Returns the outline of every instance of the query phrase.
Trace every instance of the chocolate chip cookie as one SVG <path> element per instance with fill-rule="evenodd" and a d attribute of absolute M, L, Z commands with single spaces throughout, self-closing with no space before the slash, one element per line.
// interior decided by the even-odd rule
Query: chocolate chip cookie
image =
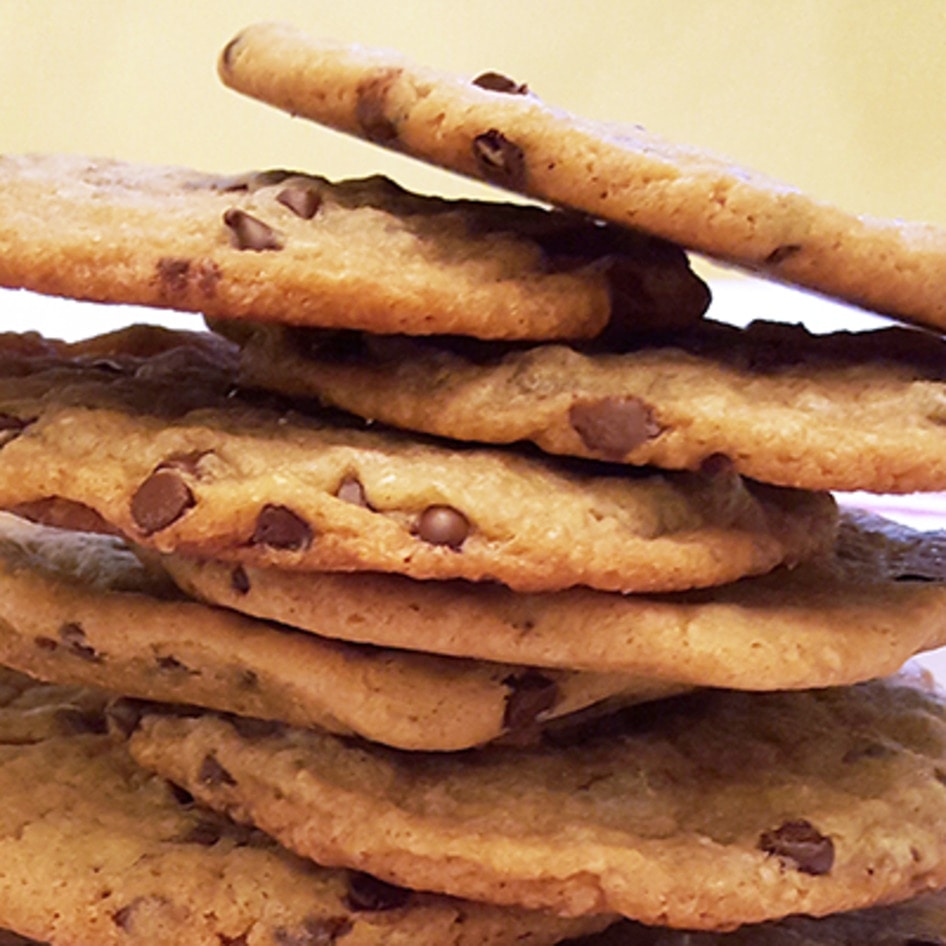
<path fill-rule="evenodd" d="M 946 784 L 946 712 L 941 696 L 913 678 L 896 678 L 841 688 L 770 694 L 709 691 L 633 710 L 596 733 L 580 730 L 551 746 L 514 750 L 487 747 L 470 754 L 412 755 L 300 730 L 248 737 L 222 718 L 183 719 L 146 714 L 130 737 L 131 752 L 144 766 L 161 772 L 213 807 L 250 821 L 300 853 L 328 863 L 368 870 L 390 882 L 575 915 L 615 911 L 647 924 L 716 931 L 801 913 L 817 916 L 901 899 L 946 885 Z"/>
<path fill-rule="evenodd" d="M 842 516 L 836 548 L 831 555 L 788 569 L 703 591 L 664 595 L 617 595 L 578 589 L 542 594 L 518 594 L 498 586 L 414 581 L 396 575 L 303 573 L 167 555 L 162 564 L 186 592 L 210 603 L 346 640 L 540 667 L 577 668 L 604 673 L 623 673 L 694 685 L 756 690 L 804 688 L 848 684 L 895 672 L 911 655 L 946 644 L 946 533 L 922 533 L 869 514 L 846 511 Z"/>
<path fill-rule="evenodd" d="M 638 126 L 594 123 L 545 104 L 521 78 L 488 73 L 470 79 L 447 75 L 410 62 L 398 53 L 313 37 L 286 24 L 260 23 L 243 30 L 226 45 L 219 59 L 219 75 L 229 87 L 290 112 L 489 183 L 659 236 L 731 264 L 943 331 L 946 327 L 946 231 L 936 226 L 855 215 L 700 148 L 678 145 Z"/>
<path fill-rule="evenodd" d="M 689 475 L 644 470 L 634 475 L 600 464 L 571 465 L 508 450 L 457 447 L 360 426 L 294 402 L 272 405 L 237 390 L 226 360 L 215 360 L 180 332 L 179 345 L 154 357 L 122 361 L 121 338 L 116 357 L 40 359 L 0 355 L 0 413 L 4 435 L 0 458 L 0 506 L 40 517 L 44 503 L 64 501 L 91 510 L 95 517 L 143 546 L 248 564 L 308 570 L 390 571 L 416 578 L 496 580 L 520 590 L 547 590 L 580 584 L 619 591 L 673 590 L 720 583 L 804 559 L 832 542 L 837 510 L 829 494 L 779 489 L 752 483 L 723 468 Z"/>
<path fill-rule="evenodd" d="M 728 461 L 742 475 L 793 488 L 898 492 L 946 490 L 946 346 L 939 338 L 902 327 L 863 333 L 810 334 L 802 326 L 757 322 L 744 329 L 710 322 L 689 331 L 644 339 L 622 353 L 589 352 L 562 345 L 519 347 L 462 342 L 455 339 L 415 340 L 357 334 L 309 333 L 261 326 L 244 338 L 243 372 L 246 383 L 320 399 L 365 417 L 403 428 L 465 440 L 493 443 L 528 441 L 551 453 L 675 469 L 698 469 L 702 463 Z"/>
<path fill-rule="evenodd" d="M 171 593 L 167 579 L 145 567 L 114 537 L 50 529 L 0 513 L 0 661 L 44 680 L 97 687 L 144 699 L 209 707 L 237 714 L 361 736 L 408 750 L 460 750 L 502 736 L 520 743 L 537 737 L 544 722 L 598 705 L 601 711 L 634 700 L 660 697 L 684 687 L 625 675 L 559 671 L 433 656 L 340 643 L 204 605 Z M 85 703 L 67 691 L 52 718 L 81 718 Z M 0 730 L 7 712 L 0 706 Z"/>
<path fill-rule="evenodd" d="M 282 946 L 292 943 L 332 943 L 343 937 L 353 944 L 423 943 L 431 946 L 522 943 L 549 946 L 562 938 L 603 928 L 608 918 L 571 921 L 548 914 L 498 908 L 398 889 L 360 873 L 324 869 L 287 852 L 261 833 L 240 827 L 197 805 L 187 793 L 138 767 L 114 738 L 100 732 L 51 737 L 28 745 L 11 745 L 0 736 L 0 793 L 4 800 L 0 822 L 0 924 L 25 937 L 61 946 L 78 943 L 121 943 L 160 946 L 236 944 Z M 42 703 L 42 688 L 34 700 Z"/>
<path fill-rule="evenodd" d="M 579 338 L 622 334 L 653 324 L 687 325 L 699 319 L 709 302 L 707 286 L 690 270 L 684 251 L 664 241 L 563 213 L 532 207 L 471 201 L 450 201 L 416 195 L 381 177 L 338 182 L 283 170 L 229 176 L 70 155 L 0 156 L 0 285 L 99 301 L 143 304 L 199 312 L 227 319 L 252 318 L 286 323 L 423 334 L 453 332 L 488 338 Z"/>

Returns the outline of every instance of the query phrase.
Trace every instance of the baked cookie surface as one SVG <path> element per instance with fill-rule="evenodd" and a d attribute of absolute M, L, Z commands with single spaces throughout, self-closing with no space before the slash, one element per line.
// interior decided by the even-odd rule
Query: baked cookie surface
<path fill-rule="evenodd" d="M 289 112 L 498 186 L 661 236 L 722 261 L 943 331 L 946 326 L 946 231 L 936 226 L 859 216 L 816 200 L 795 188 L 702 150 L 672 143 L 638 126 L 617 126 L 587 121 L 545 104 L 520 81 L 488 73 L 471 81 L 416 65 L 394 52 L 344 44 L 312 36 L 285 24 L 260 23 L 243 30 L 227 44 L 219 59 L 219 73 L 225 85 Z"/>
<path fill-rule="evenodd" d="M 756 690 L 805 688 L 848 684 L 896 672 L 909 656 L 946 645 L 946 533 L 921 533 L 879 518 L 849 510 L 843 512 L 835 551 L 817 560 L 709 590 L 669 595 L 614 595 L 576 588 L 554 594 L 518 594 L 498 586 L 414 581 L 395 575 L 303 573 L 167 555 L 162 564 L 187 593 L 211 603 L 342 639 L 541 667 L 578 668 L 605 673 L 619 672 L 692 685 Z"/>
<path fill-rule="evenodd" d="M 0 357 L 0 403 L 4 440 L 0 455 L 0 507 L 32 512 L 52 500 L 81 505 L 118 532 L 151 549 L 303 570 L 391 571 L 417 578 L 496 580 L 520 590 L 545 590 L 583 584 L 608 590 L 666 590 L 716 584 L 806 558 L 832 542 L 837 510 L 829 494 L 762 487 L 725 470 L 694 474 L 645 471 L 637 475 L 596 464 L 574 467 L 511 451 L 465 449 L 359 426 L 292 402 L 270 405 L 236 391 L 227 348 L 219 359 L 201 335 L 179 334 L 177 345 L 153 357 L 122 359 L 126 335 L 111 339 L 116 354 L 62 358 Z"/>
<path fill-rule="evenodd" d="M 913 680 L 893 679 L 843 688 L 772 694 L 710 691 L 633 710 L 595 736 L 582 731 L 546 747 L 418 757 L 301 731 L 246 738 L 220 718 L 178 719 L 146 714 L 130 737 L 130 750 L 141 763 L 184 785 L 202 801 L 270 832 L 291 848 L 324 862 L 367 870 L 392 882 L 574 915 L 614 911 L 647 924 L 716 931 L 799 913 L 817 916 L 902 899 L 943 886 L 946 879 L 946 789 L 942 777 L 946 738 L 946 715 L 941 697 Z"/>
<path fill-rule="evenodd" d="M 142 699 L 207 707 L 231 713 L 360 736 L 407 750 L 459 750 L 504 736 L 517 742 L 537 739 L 543 722 L 598 705 L 605 710 L 632 700 L 661 697 L 685 687 L 622 675 L 545 670 L 344 644 L 214 608 L 169 593 L 169 581 L 144 566 L 114 537 L 50 529 L 0 514 L 0 662 L 44 680 L 99 688 Z M 38 723 L 81 721 L 86 699 L 63 688 L 63 703 L 52 712 L 23 714 L 21 702 L 0 710 L 0 732 L 6 717 Z"/>
<path fill-rule="evenodd" d="M 690 271 L 684 252 L 661 240 L 540 208 L 471 201 L 449 201 L 413 194 L 380 177 L 334 183 L 315 176 L 276 170 L 234 177 L 71 155 L 3 155 L 0 164 L 0 284 L 94 301 L 132 303 L 194 311 L 229 319 L 251 318 L 287 323 L 421 334 L 456 332 L 484 338 L 582 338 L 627 332 L 652 324 L 689 324 L 699 319 L 709 302 L 708 288 Z"/>
<path fill-rule="evenodd" d="M 477 345 L 455 339 L 425 341 L 354 334 L 308 333 L 261 327 L 243 340 L 244 381 L 299 396 L 313 396 L 363 417 L 411 430 L 482 443 L 530 442 L 551 453 L 672 469 L 697 469 L 709 458 L 726 457 L 740 474 L 768 483 L 799 488 L 891 492 L 946 490 L 946 344 L 932 336 L 900 327 L 868 333 L 809 334 L 802 326 L 757 322 L 745 329 L 710 322 L 682 334 L 657 336 L 621 353 L 585 352 L 561 345 L 526 347 Z"/>
<path fill-rule="evenodd" d="M 112 736 L 97 733 L 51 737 L 29 745 L 10 745 L 0 736 L 0 791 L 4 800 L 0 823 L 0 923 L 21 935 L 57 946 L 79 943 L 217 946 L 225 942 L 256 946 L 284 946 L 288 943 L 330 943 L 343 935 L 352 944 L 446 943 L 461 946 L 531 942 L 550 945 L 563 937 L 602 928 L 608 920 L 595 917 L 586 927 L 549 915 L 502 909 L 397 890 L 361 875 L 325 869 L 290 854 L 262 834 L 238 826 L 197 805 L 185 793 L 139 768 Z M 43 687 L 34 696 L 41 703 Z"/>

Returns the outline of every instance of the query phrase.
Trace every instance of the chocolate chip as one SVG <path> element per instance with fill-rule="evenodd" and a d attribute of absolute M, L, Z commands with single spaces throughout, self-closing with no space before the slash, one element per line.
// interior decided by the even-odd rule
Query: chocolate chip
<path fill-rule="evenodd" d="M 257 218 L 238 208 L 230 208 L 224 213 L 223 220 L 230 231 L 232 244 L 239 250 L 250 250 L 257 251 L 278 250 L 282 248 L 282 241 L 271 227 Z"/>
<path fill-rule="evenodd" d="M 492 129 L 475 137 L 472 144 L 472 152 L 478 168 L 483 177 L 494 183 L 517 190 L 521 189 L 525 186 L 526 170 L 524 154 L 521 148 L 517 146 L 496 129 Z"/>
<path fill-rule="evenodd" d="M 58 632 L 60 640 L 67 650 L 74 655 L 90 662 L 101 663 L 103 657 L 88 645 L 85 633 L 79 624 L 70 622 L 61 626 Z"/>
<path fill-rule="evenodd" d="M 119 909 L 112 914 L 112 919 L 116 926 L 125 931 L 129 930 L 131 921 L 137 901 L 133 902 Z"/>
<path fill-rule="evenodd" d="M 823 875 L 829 873 L 834 863 L 834 845 L 830 838 L 823 835 L 806 820 L 787 821 L 775 830 L 763 832 L 759 840 L 759 848 L 769 854 L 774 855 L 785 861 L 791 862 L 800 872 L 813 875 Z"/>
<path fill-rule="evenodd" d="M 353 923 L 346 917 L 311 917 L 304 920 L 302 926 L 291 930 L 284 927 L 279 927 L 274 930 L 273 938 L 277 946 L 330 946 L 351 929 Z"/>
<path fill-rule="evenodd" d="M 502 74 L 494 71 L 486 71 L 475 78 L 471 84 L 486 90 L 510 94 L 518 94 L 523 95 L 528 93 L 528 85 L 518 83 Z"/>
<path fill-rule="evenodd" d="M 436 545 L 445 545 L 458 550 L 469 535 L 470 527 L 469 522 L 463 514 L 452 507 L 444 505 L 432 505 L 425 510 L 418 519 L 416 526 L 416 534 L 426 542 Z"/>
<path fill-rule="evenodd" d="M 357 90 L 356 119 L 364 135 L 370 140 L 385 146 L 391 146 L 398 139 L 398 130 L 396 124 L 386 115 L 386 100 L 391 87 L 402 72 L 398 69 L 390 69 L 382 71 L 361 83 Z"/>
<path fill-rule="evenodd" d="M 237 594 L 244 595 L 250 591 L 251 585 L 247 572 L 242 565 L 237 565 L 231 572 L 230 581 L 231 587 Z"/>
<path fill-rule="evenodd" d="M 203 760 L 198 771 L 198 780 L 204 785 L 210 787 L 217 787 L 221 785 L 237 785 L 236 781 L 233 777 L 219 762 L 212 754 L 208 754 Z"/>
<path fill-rule="evenodd" d="M 34 644 L 41 650 L 49 652 L 53 652 L 57 650 L 59 646 L 58 642 L 48 637 L 42 636 L 34 638 Z"/>
<path fill-rule="evenodd" d="M 377 912 L 395 909 L 404 906 L 410 898 L 411 892 L 405 888 L 393 885 L 368 874 L 357 872 L 350 872 L 348 879 L 348 891 L 345 904 L 353 911 L 368 911 Z"/>
<path fill-rule="evenodd" d="M 804 248 L 799 244 L 786 244 L 779 246 L 765 257 L 764 264 L 774 266 L 779 265 L 787 259 L 795 255 Z"/>
<path fill-rule="evenodd" d="M 263 507 L 257 519 L 251 542 L 257 545 L 265 545 L 276 549 L 299 550 L 308 548 L 313 538 L 312 529 L 306 521 L 285 506 L 269 505 Z"/>
<path fill-rule="evenodd" d="M 180 518 L 187 510 L 195 505 L 195 498 L 178 470 L 159 467 L 140 485 L 132 498 L 130 509 L 132 517 L 139 529 L 146 535 L 162 530 Z"/>
<path fill-rule="evenodd" d="M 353 476 L 346 476 L 342 481 L 336 492 L 336 498 L 352 504 L 370 509 L 363 486 L 359 480 Z"/>
<path fill-rule="evenodd" d="M 314 187 L 305 185 L 292 185 L 285 188 L 278 193 L 275 199 L 302 219 L 312 219 L 318 211 L 322 203 L 322 196 Z"/>
<path fill-rule="evenodd" d="M 659 434 L 661 430 L 654 417 L 651 407 L 637 397 L 627 396 L 623 397 L 609 397 L 574 402 L 569 411 L 569 421 L 587 449 L 607 459 L 621 460 L 631 451 Z"/>
<path fill-rule="evenodd" d="M 530 670 L 523 673 L 510 675 L 501 682 L 511 690 L 506 700 L 503 723 L 505 729 L 512 731 L 521 731 L 533 728 L 540 714 L 554 707 L 559 695 L 557 683 L 537 671 Z"/>

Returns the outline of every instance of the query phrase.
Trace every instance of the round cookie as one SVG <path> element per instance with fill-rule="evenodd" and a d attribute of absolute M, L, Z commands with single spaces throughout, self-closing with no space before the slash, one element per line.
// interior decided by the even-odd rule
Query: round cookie
<path fill-rule="evenodd" d="M 817 916 L 903 899 L 946 883 L 946 787 L 942 778 L 946 746 L 946 715 L 942 698 L 917 680 L 899 678 L 842 688 L 769 694 L 710 691 L 633 710 L 595 735 L 584 730 L 546 747 L 417 757 L 304 731 L 246 737 L 225 720 L 168 718 L 146 713 L 130 737 L 131 753 L 143 764 L 178 782 L 207 804 L 253 823 L 296 851 L 325 862 L 368 870 L 393 883 L 575 915 L 615 911 L 642 923 L 716 931 L 801 913 Z"/>
<path fill-rule="evenodd" d="M 556 593 L 520 595 L 498 586 L 414 581 L 396 575 L 301 573 L 168 555 L 162 565 L 188 594 L 215 604 L 334 638 L 540 667 L 577 668 L 604 673 L 623 673 L 693 685 L 755 690 L 792 689 L 848 684 L 895 672 L 911 655 L 946 645 L 946 533 L 921 533 L 868 514 L 847 510 L 842 513 L 837 546 L 831 556 L 708 590 L 670 595 L 614 595 L 577 588 Z"/>
<path fill-rule="evenodd" d="M 51 367 L 42 358 L 33 372 L 28 358 L 0 358 L 0 411 L 6 435 L 0 454 L 0 508 L 36 512 L 48 500 L 79 504 L 121 533 L 146 547 L 250 564 L 306 570 L 391 571 L 417 578 L 495 580 L 520 590 L 547 590 L 580 584 L 619 591 L 671 590 L 718 584 L 808 557 L 832 542 L 837 510 L 829 494 L 776 489 L 745 481 L 726 469 L 695 474 L 642 471 L 635 475 L 600 464 L 571 466 L 511 451 L 457 448 L 381 430 L 361 429 L 321 413 L 301 413 L 302 404 L 263 405 L 256 396 L 235 391 L 229 366 L 208 361 L 203 348 L 194 355 L 183 332 L 178 348 L 122 366 L 121 358 L 69 359 Z"/>
<path fill-rule="evenodd" d="M 522 83 L 490 72 L 469 81 L 415 64 L 395 52 L 321 39 L 280 23 L 258 23 L 243 30 L 226 45 L 218 60 L 218 73 L 227 86 L 292 113 L 492 184 L 658 236 L 731 264 L 942 331 L 946 328 L 946 231 L 936 226 L 855 215 L 706 151 L 669 142 L 641 127 L 590 122 L 544 103 Z"/>
<path fill-rule="evenodd" d="M 361 334 L 305 333 L 262 327 L 246 335 L 242 353 L 244 382 L 311 398 L 393 426 L 461 440 L 503 444 L 526 440 L 551 453 L 672 469 L 697 469 L 709 458 L 726 457 L 740 474 L 777 485 L 817 490 L 930 491 L 946 489 L 946 347 L 940 339 L 904 327 L 857 334 L 811 335 L 801 326 L 757 322 L 745 329 L 710 322 L 684 333 L 645 338 L 624 352 L 584 352 L 558 344 L 529 347 L 386 338 Z"/>
<path fill-rule="evenodd" d="M 452 332 L 487 338 L 587 338 L 604 334 L 620 336 L 647 326 L 692 324 L 709 304 L 709 290 L 690 269 L 684 251 L 663 241 L 570 214 L 511 204 L 445 200 L 413 194 L 382 177 L 336 182 L 295 172 L 271 171 L 229 177 L 173 167 L 155 167 L 99 158 L 53 155 L 0 155 L 0 285 L 104 302 L 134 303 L 201 312 L 215 317 L 417 334 Z"/>
<path fill-rule="evenodd" d="M 292 855 L 260 833 L 242 828 L 193 803 L 185 793 L 135 765 L 121 744 L 108 735 L 93 734 L 53 737 L 27 746 L 7 744 L 0 733 L 0 793 L 5 801 L 0 819 L 0 924 L 26 937 L 59 946 L 120 942 L 129 946 L 217 946 L 240 943 L 250 946 L 284 946 L 291 943 L 330 943 L 343 937 L 352 946 L 398 946 L 405 943 L 456 946 L 532 944 L 550 946 L 565 937 L 601 929 L 609 920 L 599 917 L 576 922 L 542 913 L 499 908 L 399 890 L 364 875 L 325 869 Z"/>
<path fill-rule="evenodd" d="M 43 680 L 103 688 L 140 699 L 196 705 L 241 715 L 352 734 L 404 749 L 433 751 L 460 750 L 501 737 L 520 743 L 536 739 L 545 722 L 593 707 L 599 713 L 630 701 L 657 698 L 686 688 L 622 675 L 545 670 L 344 644 L 208 606 L 168 593 L 168 581 L 145 567 L 113 537 L 50 529 L 0 514 L 0 661 Z M 79 715 L 78 696 L 67 693 L 56 714 Z M 0 706 L 0 728 L 7 712 Z"/>

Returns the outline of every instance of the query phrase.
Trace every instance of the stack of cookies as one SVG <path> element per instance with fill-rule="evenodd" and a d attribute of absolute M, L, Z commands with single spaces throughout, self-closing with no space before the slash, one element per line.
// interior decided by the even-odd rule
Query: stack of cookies
<path fill-rule="evenodd" d="M 42 942 L 311 946 L 398 943 L 547 946 L 576 936 L 598 945 L 946 943 L 946 702 L 924 675 L 901 668 L 916 653 L 946 644 L 946 538 L 838 507 L 832 491 L 914 492 L 946 489 L 946 294 L 946 234 L 932 228 L 856 218 L 710 156 L 671 146 L 638 129 L 600 128 L 544 106 L 525 86 L 492 72 L 468 82 L 428 73 L 390 54 L 321 43 L 288 28 L 261 24 L 228 43 L 219 64 L 225 83 L 279 107 L 535 198 L 553 207 L 425 198 L 381 178 L 341 182 L 285 171 L 226 176 L 63 155 L 0 156 L 0 284 L 77 298 L 167 306 L 204 314 L 211 331 L 177 332 L 140 326 L 70 344 L 32 334 L 0 336 L 0 772 L 7 811 L 0 834 L 0 925 Z M 683 247 L 894 316 L 911 327 L 825 335 L 761 321 L 742 330 L 719 322 Z"/>

